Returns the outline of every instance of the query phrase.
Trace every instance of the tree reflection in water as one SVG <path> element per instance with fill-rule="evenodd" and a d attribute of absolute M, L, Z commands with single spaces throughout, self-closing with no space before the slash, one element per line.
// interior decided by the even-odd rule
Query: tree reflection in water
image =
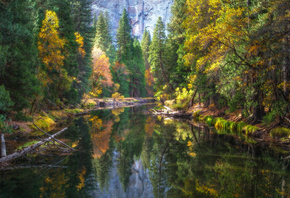
<path fill-rule="evenodd" d="M 241 134 L 230 135 L 225 132 L 219 133 L 206 128 L 192 125 L 185 121 L 181 121 L 147 115 L 142 113 L 145 107 L 136 107 L 111 110 L 95 111 L 90 115 L 75 119 L 62 138 L 69 139 L 78 151 L 67 157 L 59 164 L 68 168 L 15 170 L 1 173 L 0 182 L 0 197 L 113 197 L 231 197 L 289 197 L 290 181 L 288 164 L 278 159 L 281 155 L 256 143 Z M 22 194 L 16 193 L 21 190 Z"/>

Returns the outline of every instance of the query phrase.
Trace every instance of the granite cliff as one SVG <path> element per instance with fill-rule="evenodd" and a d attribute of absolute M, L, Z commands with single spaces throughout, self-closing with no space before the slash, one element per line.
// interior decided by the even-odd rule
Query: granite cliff
<path fill-rule="evenodd" d="M 171 6 L 174 0 L 94 0 L 92 5 L 93 13 L 98 16 L 101 11 L 105 12 L 108 11 L 109 16 L 111 20 L 111 26 L 113 35 L 115 35 L 118 27 L 119 20 L 122 14 L 124 7 L 128 12 L 132 26 L 132 31 L 133 35 L 141 39 L 144 29 L 146 28 L 153 34 L 154 27 L 156 23 L 159 16 L 161 16 L 165 24 L 169 23 L 171 15 Z"/>

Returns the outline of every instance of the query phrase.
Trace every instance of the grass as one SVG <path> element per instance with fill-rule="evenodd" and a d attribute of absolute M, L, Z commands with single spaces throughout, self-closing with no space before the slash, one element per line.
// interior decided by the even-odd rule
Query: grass
<path fill-rule="evenodd" d="M 247 125 L 244 127 L 247 135 L 251 134 L 255 132 L 259 129 L 258 127 L 250 125 Z"/>
<path fill-rule="evenodd" d="M 237 130 L 238 132 L 242 132 L 243 128 L 247 125 L 245 122 L 241 121 L 242 122 L 238 122 L 237 125 Z"/>
<path fill-rule="evenodd" d="M 215 125 L 216 119 L 212 116 L 205 116 L 203 119 L 206 124 L 211 127 Z"/>
<path fill-rule="evenodd" d="M 230 128 L 230 126 L 231 122 L 223 119 L 224 118 L 218 118 L 216 119 L 215 128 L 218 130 L 229 130 Z"/>
<path fill-rule="evenodd" d="M 270 133 L 270 137 L 274 138 L 278 138 L 284 140 L 286 140 L 290 138 L 290 129 L 283 127 L 278 127 L 276 128 L 271 130 Z"/>

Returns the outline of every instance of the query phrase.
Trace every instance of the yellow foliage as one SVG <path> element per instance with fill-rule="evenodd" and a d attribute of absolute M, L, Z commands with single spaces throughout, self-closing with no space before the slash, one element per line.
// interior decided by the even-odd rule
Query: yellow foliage
<path fill-rule="evenodd" d="M 81 33 L 76 32 L 74 33 L 76 38 L 76 42 L 77 42 L 79 46 L 78 49 L 79 54 L 83 57 L 84 57 L 86 53 L 85 52 L 84 47 L 83 49 L 84 45 L 84 38 L 79 34 Z"/>
<path fill-rule="evenodd" d="M 54 11 L 47 10 L 45 16 L 45 18 L 42 22 L 42 26 L 39 33 L 38 49 L 40 58 L 44 64 L 45 64 L 47 69 L 51 70 L 54 69 L 58 71 L 60 70 L 63 65 L 63 60 L 64 62 L 65 57 L 61 52 L 61 51 L 64 47 L 65 43 L 65 39 L 60 38 L 58 33 L 59 23 L 58 17 Z"/>
<path fill-rule="evenodd" d="M 76 187 L 78 191 L 82 189 L 85 185 L 85 177 L 84 177 L 86 173 L 86 169 L 84 166 L 83 169 L 82 168 L 81 172 L 78 173 L 78 177 L 80 181 L 79 183 Z"/>
<path fill-rule="evenodd" d="M 113 94 L 112 93 L 112 98 L 119 99 L 123 99 L 124 97 L 124 96 L 117 92 Z"/>

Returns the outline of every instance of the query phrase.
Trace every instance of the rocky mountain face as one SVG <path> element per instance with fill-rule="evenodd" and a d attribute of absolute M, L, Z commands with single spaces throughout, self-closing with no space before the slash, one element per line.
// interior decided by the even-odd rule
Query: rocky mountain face
<path fill-rule="evenodd" d="M 159 16 L 161 16 L 165 25 L 169 22 L 171 15 L 171 8 L 174 0 L 94 0 L 92 8 L 94 13 L 98 16 L 101 11 L 105 12 L 107 11 L 111 20 L 111 27 L 114 36 L 118 28 L 118 24 L 124 8 L 128 11 L 132 26 L 132 31 L 133 35 L 140 39 L 141 39 L 143 33 L 146 27 L 150 31 L 152 36 L 155 25 Z"/>

